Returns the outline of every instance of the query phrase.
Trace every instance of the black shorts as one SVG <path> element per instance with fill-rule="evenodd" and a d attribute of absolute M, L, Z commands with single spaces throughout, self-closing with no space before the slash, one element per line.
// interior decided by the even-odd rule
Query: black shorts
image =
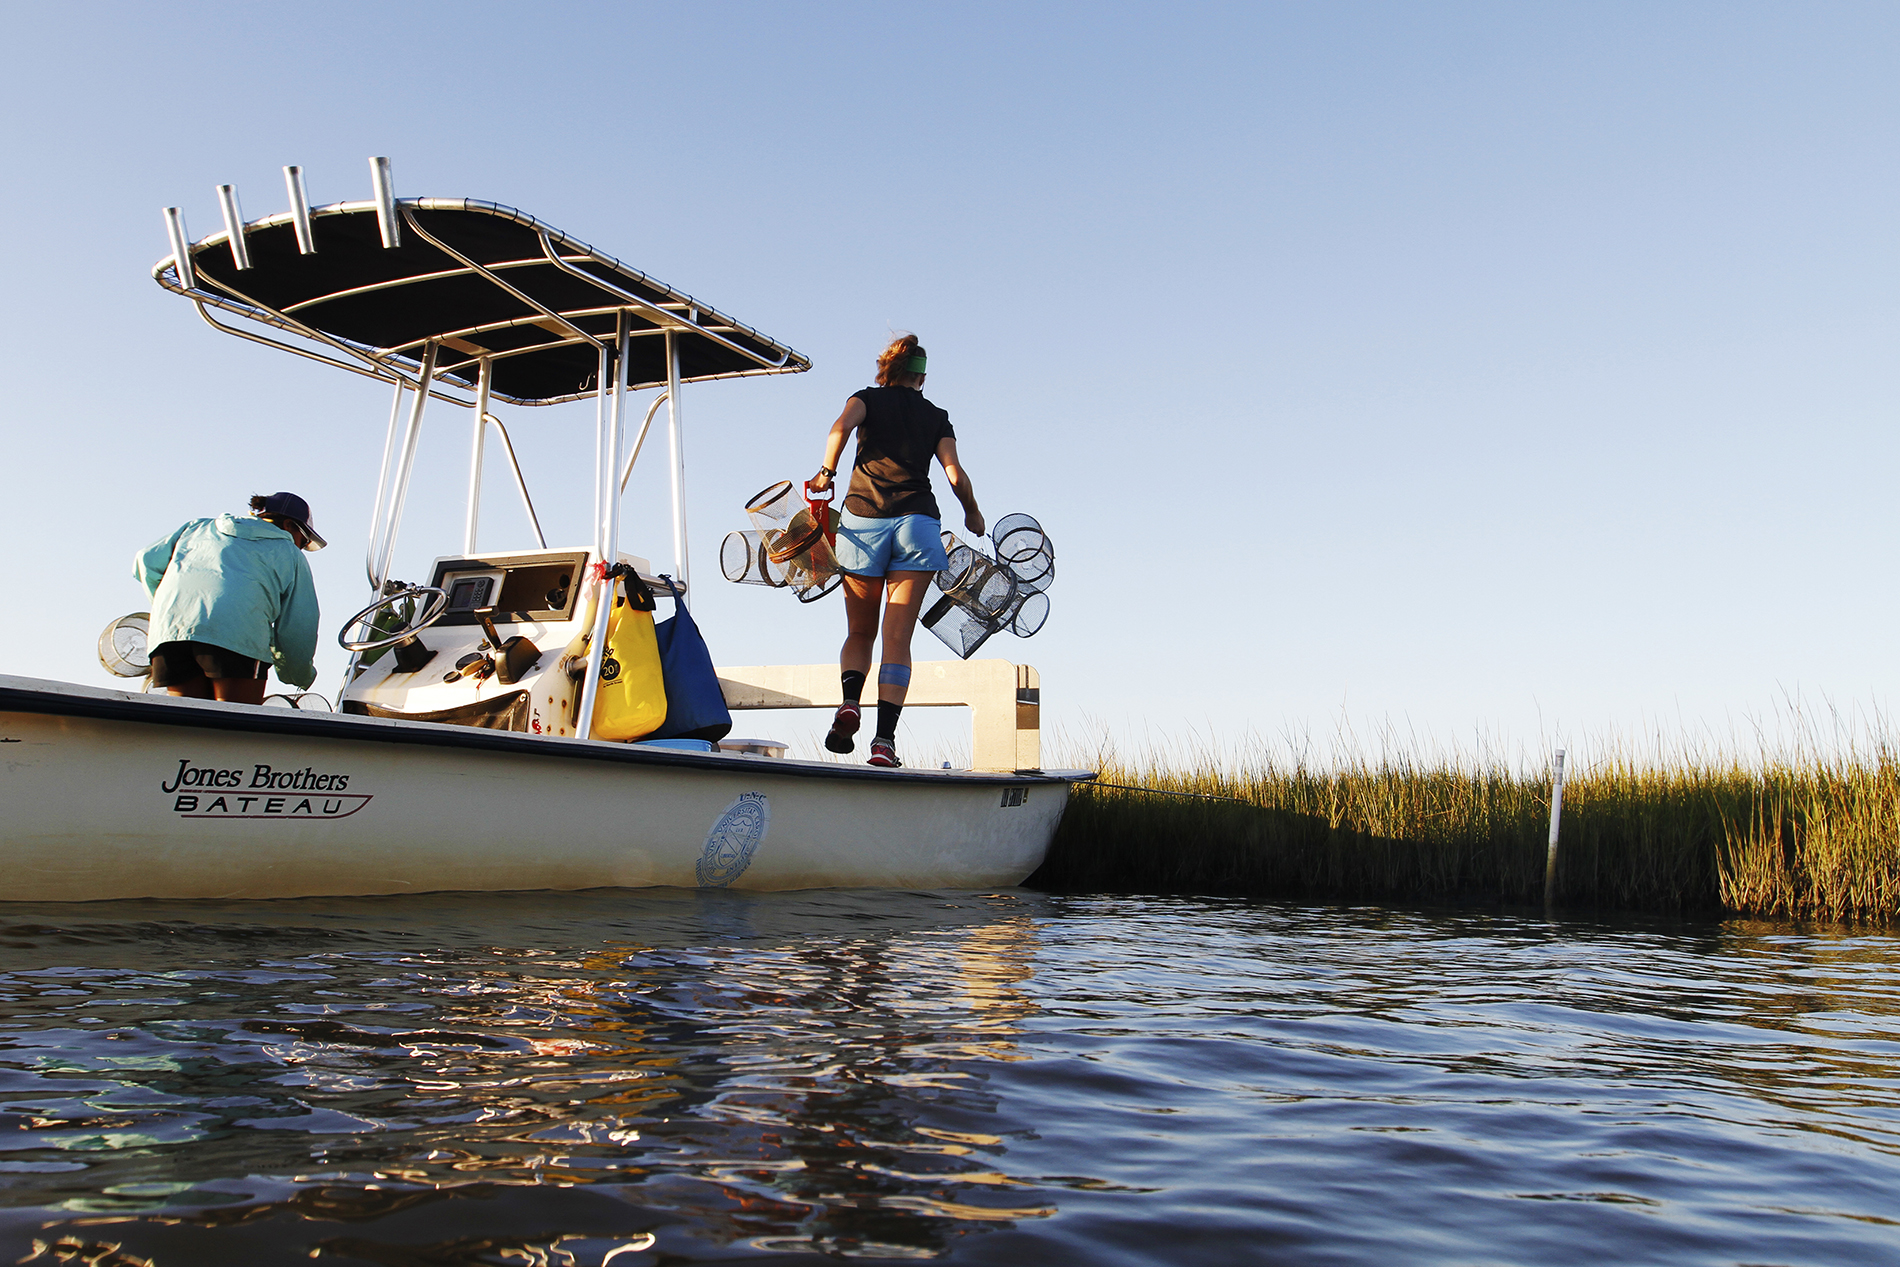
<path fill-rule="evenodd" d="M 152 686 L 161 687 L 179 686 L 201 679 L 266 679 L 270 668 L 264 662 L 209 644 L 193 641 L 172 641 L 153 647 L 150 652 Z"/>

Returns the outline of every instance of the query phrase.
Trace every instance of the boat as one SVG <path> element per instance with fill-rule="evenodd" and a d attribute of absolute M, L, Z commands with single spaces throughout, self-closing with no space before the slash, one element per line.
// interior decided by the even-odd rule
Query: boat
<path fill-rule="evenodd" d="M 1080 771 L 1040 769 L 1035 670 L 994 660 L 919 665 L 914 700 L 976 706 L 978 769 L 893 769 L 787 758 L 774 741 L 668 744 L 600 738 L 603 694 L 614 677 L 609 616 L 634 582 L 692 593 L 684 494 L 683 384 L 807 371 L 810 361 L 786 345 L 514 208 L 472 199 L 396 198 L 387 160 L 371 160 L 372 198 L 309 207 L 299 168 L 285 168 L 288 211 L 246 222 L 231 186 L 219 186 L 224 230 L 192 241 L 176 207 L 164 212 L 171 248 L 152 276 L 219 331 L 385 383 L 393 392 L 364 559 L 369 602 L 337 635 L 351 655 L 335 708 L 262 707 L 0 675 L 0 846 L 9 865 L 4 901 L 254 898 L 660 886 L 773 890 L 825 887 L 986 888 L 1021 883 L 1042 861 Z M 496 402 L 533 408 L 586 400 L 595 408 L 591 542 L 549 546 Z M 425 579 L 411 585 L 388 575 L 430 406 L 466 410 L 471 444 L 466 518 Z M 619 550 L 620 502 L 662 404 L 669 438 L 672 566 L 663 581 L 646 558 Z M 734 708 L 834 705 L 836 672 L 813 665 L 718 671 Z M 536 543 L 502 553 L 476 549 L 483 467 L 492 431 L 510 468 Z M 655 392 L 635 433 L 634 392 Z"/>

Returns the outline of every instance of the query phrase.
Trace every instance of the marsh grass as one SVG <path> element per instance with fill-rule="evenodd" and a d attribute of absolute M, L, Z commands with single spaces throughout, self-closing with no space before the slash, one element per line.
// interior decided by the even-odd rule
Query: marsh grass
<path fill-rule="evenodd" d="M 1218 893 L 1335 900 L 1490 900 L 1505 904 L 1542 903 L 1550 804 L 1548 775 L 1451 757 L 1425 765 L 1400 757 L 1346 761 L 1325 769 L 1264 758 L 1236 768 L 1208 758 L 1186 768 L 1152 759 L 1134 764 L 1101 752 L 1098 784 L 1078 786 L 1045 865 L 1029 882 L 1054 889 Z M 1571 770 L 1565 788 L 1556 892 L 1563 906 L 1662 911 L 1726 910 L 1768 916 L 1885 922 L 1900 920 L 1900 762 L 1884 742 L 1842 757 L 1781 756 L 1757 762 L 1658 753 L 1642 759 L 1617 754 Z"/>
<path fill-rule="evenodd" d="M 1818 762 L 1804 767 L 1768 770 L 1741 813 L 1727 819 L 1719 853 L 1719 895 L 1723 907 L 1762 915 L 1893 922 L 1900 920 L 1900 763 L 1884 745 L 1875 760 Z"/>

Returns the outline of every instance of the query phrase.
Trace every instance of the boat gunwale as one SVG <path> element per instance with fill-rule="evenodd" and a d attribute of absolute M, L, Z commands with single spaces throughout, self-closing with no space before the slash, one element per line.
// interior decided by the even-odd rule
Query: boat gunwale
<path fill-rule="evenodd" d="M 0 716 L 10 712 L 250 733 L 377 742 L 685 769 L 708 773 L 746 772 L 800 778 L 933 784 L 937 786 L 993 786 L 1070 784 L 1093 780 L 1093 770 L 975 771 L 865 767 L 741 754 L 697 753 L 628 743 L 543 736 L 425 722 L 334 713 L 315 713 L 167 696 L 153 698 L 60 682 L 0 676 Z"/>

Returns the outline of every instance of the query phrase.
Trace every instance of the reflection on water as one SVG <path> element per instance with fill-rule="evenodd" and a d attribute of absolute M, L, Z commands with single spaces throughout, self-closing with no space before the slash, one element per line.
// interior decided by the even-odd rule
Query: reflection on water
<path fill-rule="evenodd" d="M 1004 1263 L 1447 1262 L 1898 1262 L 1900 941 L 1755 924 L 1556 925 L 1504 915 L 1025 894 L 744 894 L 652 891 L 239 904 L 0 907 L 0 1261 L 176 1265 L 279 1262 L 645 1264 L 835 1256 Z"/>

